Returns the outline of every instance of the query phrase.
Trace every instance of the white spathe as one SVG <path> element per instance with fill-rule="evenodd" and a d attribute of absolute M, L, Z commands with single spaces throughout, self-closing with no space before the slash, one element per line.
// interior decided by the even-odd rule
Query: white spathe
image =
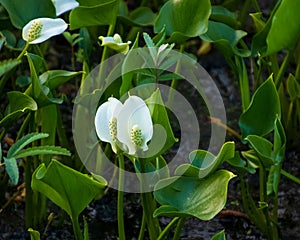
<path fill-rule="evenodd" d="M 79 6 L 79 3 L 77 1 L 73 0 L 52 0 L 53 3 L 55 7 L 56 11 L 56 16 L 58 16 L 77 7 Z"/>
<path fill-rule="evenodd" d="M 123 105 L 118 99 L 111 97 L 110 97 L 107 102 L 103 103 L 97 110 L 95 118 L 95 122 L 96 132 L 100 140 L 106 142 L 110 143 L 114 152 L 116 153 L 117 151 L 116 145 L 117 143 L 116 139 L 117 137 L 117 117 L 123 106 Z"/>
<path fill-rule="evenodd" d="M 119 113 L 117 119 L 118 124 L 117 125 L 117 134 L 118 140 L 124 144 L 127 148 L 130 155 L 134 155 L 140 149 L 144 151 L 148 150 L 147 142 L 152 139 L 153 131 L 153 125 L 150 112 L 146 104 L 140 97 L 136 96 L 130 96 L 124 103 L 122 109 Z"/>
<path fill-rule="evenodd" d="M 23 39 L 29 43 L 30 44 L 37 44 L 45 41 L 53 36 L 58 35 L 62 33 L 66 30 L 68 26 L 63 19 L 57 18 L 58 19 L 46 18 L 38 18 L 32 20 L 23 27 L 22 34 Z"/>

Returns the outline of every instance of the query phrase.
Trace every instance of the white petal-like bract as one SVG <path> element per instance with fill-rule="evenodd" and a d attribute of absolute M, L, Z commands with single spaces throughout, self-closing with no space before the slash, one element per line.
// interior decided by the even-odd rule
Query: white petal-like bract
<path fill-rule="evenodd" d="M 115 120 L 117 120 L 117 117 L 122 108 L 122 103 L 117 99 L 112 97 L 110 98 L 109 98 L 107 102 L 103 103 L 97 110 L 95 118 L 95 122 L 96 132 L 100 140 L 106 142 L 110 143 L 115 153 L 116 151 L 116 142 L 112 135 L 111 134 L 112 130 L 118 131 L 117 130 L 117 126 L 111 126 L 113 123 L 117 125 L 117 122 L 114 123 Z M 110 128 L 115 127 L 115 130 Z"/>
<path fill-rule="evenodd" d="M 118 119 L 117 132 L 118 140 L 127 146 L 129 155 L 134 155 L 138 149 L 142 149 L 144 151 L 148 150 L 147 142 L 152 139 L 153 131 L 153 125 L 150 112 L 147 106 L 143 100 L 139 97 L 135 96 L 129 96 L 129 98 L 125 101 L 122 109 L 118 115 Z M 138 147 L 134 140 L 131 138 L 136 136 L 138 137 L 137 142 L 139 142 L 142 138 L 141 142 Z"/>
<path fill-rule="evenodd" d="M 58 19 L 46 18 L 38 18 L 32 20 L 23 27 L 22 34 L 23 39 L 31 44 L 37 44 L 45 41 L 51 37 L 62 33 L 66 30 L 68 26 L 63 19 L 57 18 Z"/>
<path fill-rule="evenodd" d="M 77 1 L 73 0 L 52 0 L 53 3 L 55 7 L 56 11 L 56 16 L 58 16 L 79 6 L 79 3 Z"/>

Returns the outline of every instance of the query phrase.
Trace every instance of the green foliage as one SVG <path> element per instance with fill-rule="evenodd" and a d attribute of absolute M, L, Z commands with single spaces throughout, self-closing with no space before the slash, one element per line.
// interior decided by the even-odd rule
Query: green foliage
<path fill-rule="evenodd" d="M 13 1 L 9 0 L 0 0 L 0 2 L 8 12 L 12 23 L 16 28 L 20 29 L 24 27 L 30 20 L 37 18 L 44 17 L 55 18 L 56 16 L 55 9 L 52 1 L 50 0 L 29 0 L 25 1 L 21 0 L 15 0 Z"/>
<path fill-rule="evenodd" d="M 155 156 L 158 156 L 162 154 L 170 148 L 178 140 L 174 136 L 169 120 L 168 115 L 161 96 L 159 88 L 153 92 L 153 94 L 145 101 L 150 111 L 150 112 L 154 126 L 154 130 L 152 139 L 149 145 L 149 149 L 146 153 L 151 156 L 152 160 Z M 159 152 L 156 151 L 159 150 Z"/>
<path fill-rule="evenodd" d="M 31 240 L 40 240 L 40 233 L 38 231 L 34 230 L 31 228 L 29 228 L 28 231 L 30 234 L 30 236 Z"/>
<path fill-rule="evenodd" d="M 209 152 L 204 150 L 196 150 L 191 152 L 189 156 L 189 161 L 190 159 L 191 164 L 183 164 L 178 167 L 175 172 L 178 175 L 183 175 L 187 176 L 194 177 L 204 178 L 215 171 L 223 162 L 228 160 L 234 157 L 235 151 L 235 147 L 234 142 L 227 142 L 225 143 L 224 143 L 218 155 L 216 156 Z"/>
<path fill-rule="evenodd" d="M 225 231 L 223 230 L 213 236 L 211 239 L 212 240 L 226 240 Z"/>
<path fill-rule="evenodd" d="M 37 168 L 33 175 L 32 180 L 32 189 L 41 192 L 57 205 L 67 212 L 71 219 L 77 219 L 79 215 L 94 198 L 102 192 L 106 186 L 107 182 L 99 182 L 95 180 L 89 176 L 85 174 L 78 172 L 71 168 L 66 166 L 53 159 L 47 168 L 43 163 Z"/>
<path fill-rule="evenodd" d="M 188 177 L 184 176 L 167 178 L 160 181 L 156 184 L 154 194 L 155 198 L 162 206 L 157 209 L 154 213 L 154 216 L 168 216 L 172 217 L 177 216 L 193 216 L 203 220 L 208 220 L 213 218 L 225 206 L 227 195 L 228 181 L 235 176 L 231 172 L 224 170 L 219 170 L 206 178 L 202 179 L 195 177 Z"/>
<path fill-rule="evenodd" d="M 19 119 L 21 117 L 25 114 L 31 111 L 36 111 L 38 108 L 37 103 L 29 96 L 23 93 L 15 91 L 14 91 L 7 93 L 9 101 L 9 106 L 7 115 L 3 117 L 0 121 L 0 126 L 8 126 Z"/>
<path fill-rule="evenodd" d="M 72 30 L 77 29 L 83 27 L 94 26 L 109 25 L 115 23 L 117 15 L 118 7 L 118 0 L 102 0 L 100 1 L 80 1 L 80 6 L 76 8 L 71 11 L 69 19 L 70 23 L 70 29 Z"/>
<path fill-rule="evenodd" d="M 271 132 L 274 128 L 274 122 L 277 117 L 281 115 L 280 102 L 276 88 L 272 80 L 272 77 L 271 77 L 263 83 L 256 91 L 253 96 L 249 107 L 240 117 L 239 121 L 239 125 L 242 133 L 242 139 L 250 135 L 256 135 L 263 136 Z"/>
<path fill-rule="evenodd" d="M 295 48 L 300 36 L 300 27 L 299 29 L 300 16 L 297 11 L 299 2 L 292 0 L 285 0 L 278 2 L 277 7 L 267 22 L 263 29 L 254 36 L 252 45 L 253 53 L 255 53 L 258 51 L 265 56 L 279 51 L 284 49 L 287 50 L 291 50 Z M 288 22 L 288 27 L 286 26 Z"/>
<path fill-rule="evenodd" d="M 182 44 L 185 40 L 191 37 L 195 37 L 201 35 L 207 31 L 208 19 L 211 12 L 211 8 L 210 1 L 206 0 L 191 0 L 187 1 L 183 0 L 172 0 L 166 2 L 162 7 L 159 12 L 157 19 L 155 23 L 154 29 L 156 33 L 162 30 L 165 25 L 167 35 L 171 35 L 170 36 L 169 42 L 173 42 Z"/>
<path fill-rule="evenodd" d="M 5 165 L 5 168 L 8 175 L 12 183 L 12 184 L 17 185 L 19 178 L 19 172 L 16 159 L 12 157 L 11 158 L 7 158 L 3 157 Z"/>
<path fill-rule="evenodd" d="M 120 19 L 120 20 L 128 25 L 144 27 L 145 26 L 153 26 L 157 17 L 155 13 L 153 13 L 151 9 L 147 7 L 139 7 L 130 12 L 131 13 L 127 16 L 128 15 L 121 15 L 117 17 Z"/>
<path fill-rule="evenodd" d="M 236 45 L 237 45 L 240 40 L 245 36 L 248 34 L 244 31 L 240 30 L 236 30 L 223 23 L 219 22 L 209 21 L 208 24 L 208 28 L 207 32 L 199 36 L 204 40 L 206 41 L 215 43 L 224 56 L 229 57 L 233 57 L 231 56 L 235 55 L 243 57 L 246 57 L 250 55 L 250 51 L 248 50 L 242 49 L 238 49 Z"/>
<path fill-rule="evenodd" d="M 31 133 L 26 135 L 20 139 L 14 144 L 10 148 L 7 153 L 7 157 L 4 157 L 5 167 L 6 165 L 6 170 L 10 178 L 10 179 L 14 185 L 17 185 L 19 178 L 19 171 L 16 159 L 21 158 L 37 155 L 50 154 L 50 155 L 54 154 L 70 156 L 70 152 L 67 150 L 58 146 L 40 146 L 24 149 L 25 146 L 35 141 L 41 139 L 46 138 L 50 135 L 43 133 Z"/>
<path fill-rule="evenodd" d="M 5 73 L 9 71 L 21 63 L 21 60 L 15 59 L 8 59 L 10 60 L 5 60 L 0 62 L 0 76 L 1 76 Z"/>

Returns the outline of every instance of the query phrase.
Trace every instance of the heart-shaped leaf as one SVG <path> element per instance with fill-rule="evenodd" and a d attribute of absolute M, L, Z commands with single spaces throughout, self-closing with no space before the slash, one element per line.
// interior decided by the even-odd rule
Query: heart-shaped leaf
<path fill-rule="evenodd" d="M 173 177 L 161 180 L 156 184 L 154 194 L 155 198 L 162 206 L 154 212 L 154 217 L 161 216 L 193 216 L 203 220 L 209 220 L 219 213 L 226 204 L 228 183 L 235 175 L 227 170 L 219 170 L 207 178 L 203 179 L 192 177 L 180 176 L 182 177 Z"/>
<path fill-rule="evenodd" d="M 209 0 L 169 0 L 164 4 L 160 10 L 157 18 L 155 24 L 154 29 L 156 33 L 161 31 L 165 27 L 167 35 L 172 36 L 168 41 L 182 44 L 187 38 L 199 36 L 207 31 L 208 19 L 210 15 L 211 11 L 211 6 Z"/>
<path fill-rule="evenodd" d="M 227 142 L 225 143 L 224 143 L 218 155 L 216 156 L 204 150 L 196 150 L 190 153 L 189 157 L 191 164 L 183 164 L 178 167 L 175 172 L 175 174 L 202 178 L 206 177 L 208 175 L 213 172 L 225 161 L 230 159 L 234 157 L 235 151 L 235 147 L 234 142 Z"/>
<path fill-rule="evenodd" d="M 56 160 L 52 160 L 47 168 L 44 163 L 40 165 L 33 174 L 31 183 L 32 189 L 40 192 L 47 196 L 48 198 L 60 207 L 67 212 L 72 219 L 77 219 L 78 216 L 95 197 L 97 195 L 102 192 L 106 185 L 106 182 L 99 182 L 90 177 L 62 164 Z"/>

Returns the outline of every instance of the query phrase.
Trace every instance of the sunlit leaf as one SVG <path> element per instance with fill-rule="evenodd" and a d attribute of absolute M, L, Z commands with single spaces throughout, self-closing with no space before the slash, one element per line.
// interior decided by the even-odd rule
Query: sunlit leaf
<path fill-rule="evenodd" d="M 161 180 L 156 184 L 154 194 L 155 198 L 162 206 L 157 209 L 154 213 L 154 217 L 161 216 L 168 216 L 172 217 L 177 216 L 193 216 L 203 220 L 209 220 L 211 219 L 222 210 L 225 205 L 227 197 L 228 182 L 236 175 L 226 170 L 220 170 L 204 179 L 200 179 L 193 177 L 187 177 L 183 176 L 179 177 L 173 177 Z"/>
<path fill-rule="evenodd" d="M 223 230 L 213 236 L 211 239 L 212 240 L 226 240 L 225 231 L 226 230 Z"/>
<path fill-rule="evenodd" d="M 183 43 L 187 38 L 199 36 L 207 31 L 208 19 L 211 12 L 211 6 L 209 0 L 170 0 L 165 3 L 161 8 L 155 23 L 154 29 L 156 33 L 160 31 L 165 27 L 167 35 L 171 35 L 170 42 Z"/>
<path fill-rule="evenodd" d="M 50 200 L 67 212 L 71 218 L 77 218 L 79 215 L 93 199 L 96 195 L 100 193 L 105 188 L 106 184 L 103 182 L 101 183 L 93 179 L 87 175 L 82 173 L 78 172 L 71 168 L 66 166 L 55 160 L 52 160 L 48 167 L 43 164 L 40 165 L 33 174 L 31 183 L 32 189 L 40 192 L 47 196 Z"/>
<path fill-rule="evenodd" d="M 38 231 L 34 230 L 31 228 L 29 228 L 28 231 L 30 234 L 30 239 L 33 240 L 40 240 L 40 233 Z"/>

